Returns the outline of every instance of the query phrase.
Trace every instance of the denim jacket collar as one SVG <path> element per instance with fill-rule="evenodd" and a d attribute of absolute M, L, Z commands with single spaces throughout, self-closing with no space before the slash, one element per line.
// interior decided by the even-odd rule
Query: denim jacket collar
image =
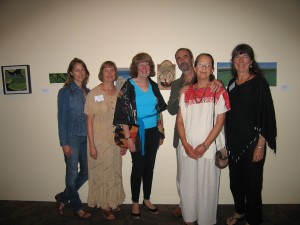
<path fill-rule="evenodd" d="M 82 90 L 73 80 L 70 84 L 70 87 L 72 91 L 82 91 Z"/>

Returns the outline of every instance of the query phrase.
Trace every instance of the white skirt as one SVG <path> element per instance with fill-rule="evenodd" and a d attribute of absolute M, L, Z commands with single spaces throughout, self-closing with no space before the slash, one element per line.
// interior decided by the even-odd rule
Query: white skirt
<path fill-rule="evenodd" d="M 185 222 L 191 222 L 198 221 L 198 224 L 203 225 L 209 225 L 216 224 L 216 219 L 218 200 L 219 191 L 220 175 L 220 169 L 215 166 L 214 159 L 207 159 L 202 157 L 197 160 L 195 160 L 187 156 L 179 155 L 178 159 L 180 160 L 179 164 L 179 191 L 181 203 L 183 218 Z"/>

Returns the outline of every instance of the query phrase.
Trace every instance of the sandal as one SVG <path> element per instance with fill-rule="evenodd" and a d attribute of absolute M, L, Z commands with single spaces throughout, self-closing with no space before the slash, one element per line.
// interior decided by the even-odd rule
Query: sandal
<path fill-rule="evenodd" d="M 178 217 L 182 217 L 182 212 L 180 207 L 179 206 L 177 207 L 172 211 L 172 215 L 175 217 L 180 218 Z"/>
<path fill-rule="evenodd" d="M 62 202 L 59 194 L 58 193 L 55 197 L 57 209 L 59 215 L 62 216 L 63 216 L 64 213 L 63 210 L 65 206 L 66 205 Z"/>
<path fill-rule="evenodd" d="M 117 212 L 121 210 L 121 207 L 118 205 L 117 207 L 112 209 L 112 211 Z"/>
<path fill-rule="evenodd" d="M 92 214 L 87 212 L 88 211 L 82 210 L 80 210 L 75 213 L 73 214 L 76 216 L 80 218 L 81 219 L 85 220 L 89 220 L 92 216 Z"/>
<path fill-rule="evenodd" d="M 245 215 L 244 214 L 240 214 L 236 213 L 231 217 L 227 218 L 226 224 L 229 225 L 234 225 L 241 221 L 245 219 Z"/>
<path fill-rule="evenodd" d="M 108 210 L 102 210 L 102 213 L 105 219 L 108 220 L 114 220 L 115 218 L 115 217 L 112 210 L 106 211 Z"/>

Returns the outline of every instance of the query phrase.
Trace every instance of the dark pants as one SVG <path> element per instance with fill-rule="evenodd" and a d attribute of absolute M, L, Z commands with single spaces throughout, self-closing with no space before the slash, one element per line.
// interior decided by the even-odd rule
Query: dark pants
<path fill-rule="evenodd" d="M 143 187 L 144 199 L 150 199 L 151 192 L 152 186 L 153 174 L 155 162 L 157 151 L 159 144 L 159 138 L 158 127 L 153 127 L 155 128 L 145 129 L 145 155 L 143 156 L 141 151 L 136 151 L 138 152 L 131 153 L 132 159 L 131 185 L 132 199 L 133 202 L 139 202 L 139 198 L 140 192 L 141 182 L 143 182 Z"/>
<path fill-rule="evenodd" d="M 247 222 L 251 225 L 257 225 L 262 223 L 262 199 L 261 195 L 263 179 L 263 169 L 265 158 L 258 162 L 252 162 L 253 155 L 253 151 L 249 151 L 238 161 L 229 160 L 230 180 L 230 188 L 234 199 L 235 207 L 236 212 L 240 214 L 246 214 L 246 218 Z M 255 145 L 250 147 L 255 148 Z"/>

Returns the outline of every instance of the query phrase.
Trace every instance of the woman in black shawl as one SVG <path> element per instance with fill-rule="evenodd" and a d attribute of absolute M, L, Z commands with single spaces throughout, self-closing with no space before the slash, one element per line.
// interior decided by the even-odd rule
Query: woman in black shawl
<path fill-rule="evenodd" d="M 265 160 L 266 148 L 266 143 L 276 154 L 276 138 L 277 134 L 275 114 L 273 102 L 268 83 L 264 78 L 254 57 L 253 49 L 249 45 L 241 44 L 234 48 L 231 59 L 232 65 L 232 73 L 234 77 L 228 84 L 228 90 L 231 106 L 231 110 L 227 112 L 225 125 L 226 143 L 229 153 L 230 187 L 234 199 L 235 207 L 235 212 L 233 216 L 227 219 L 227 224 L 232 225 L 246 218 L 246 225 L 256 225 L 262 223 L 262 199 L 261 195 L 263 178 L 263 168 Z"/>

